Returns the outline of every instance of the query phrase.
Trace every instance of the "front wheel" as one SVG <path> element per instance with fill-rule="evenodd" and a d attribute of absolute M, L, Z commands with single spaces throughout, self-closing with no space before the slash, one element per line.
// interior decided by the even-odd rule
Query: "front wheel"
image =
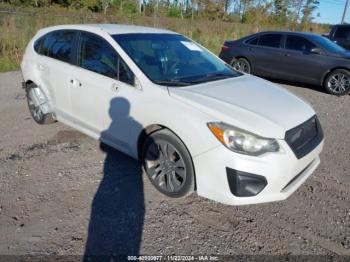
<path fill-rule="evenodd" d="M 157 190 L 166 195 L 174 198 L 183 197 L 190 194 L 194 191 L 194 169 L 191 157 L 186 147 L 178 137 L 170 131 L 166 129 L 162 129 L 151 134 L 147 137 L 142 150 L 142 161 L 143 167 L 148 177 Z"/>
<path fill-rule="evenodd" d="M 347 70 L 341 69 L 337 69 L 339 70 L 335 70 L 328 75 L 325 81 L 324 86 L 327 91 L 331 94 L 339 96 L 345 95 L 349 93 L 350 91 L 350 72 Z"/>
<path fill-rule="evenodd" d="M 250 64 L 248 60 L 244 58 L 237 58 L 239 59 L 234 59 L 231 63 L 231 65 L 236 71 L 249 74 L 251 73 L 251 68 Z"/>

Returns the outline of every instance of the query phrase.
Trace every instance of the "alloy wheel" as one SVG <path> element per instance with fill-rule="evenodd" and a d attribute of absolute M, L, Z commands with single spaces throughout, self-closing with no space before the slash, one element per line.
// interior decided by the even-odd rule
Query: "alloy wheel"
<path fill-rule="evenodd" d="M 250 68 L 249 64 L 245 61 L 241 59 L 237 59 L 239 60 L 235 60 L 232 64 L 232 67 L 237 71 L 245 73 L 250 73 Z"/>
<path fill-rule="evenodd" d="M 148 148 L 145 155 L 145 169 L 149 177 L 152 179 L 153 183 L 163 190 L 170 193 L 177 192 L 182 188 L 185 183 L 186 179 L 186 170 L 185 163 L 182 156 L 179 152 L 173 145 L 166 141 L 158 141 L 151 144 Z"/>
<path fill-rule="evenodd" d="M 336 73 L 330 77 L 327 84 L 329 89 L 336 94 L 341 94 L 348 90 L 350 87 L 350 77 L 347 75 L 343 73 Z"/>

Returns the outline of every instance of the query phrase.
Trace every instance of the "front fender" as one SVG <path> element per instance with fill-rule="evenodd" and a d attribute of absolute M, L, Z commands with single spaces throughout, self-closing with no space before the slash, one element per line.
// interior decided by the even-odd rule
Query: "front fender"
<path fill-rule="evenodd" d="M 140 107 L 134 107 L 132 114 L 135 120 L 140 123 L 140 125 L 144 129 L 131 131 L 131 140 L 133 145 L 131 147 L 135 149 L 134 155 L 138 156 L 137 148 L 138 140 L 143 130 L 149 126 L 154 125 L 158 125 L 167 128 L 180 138 L 182 140 L 193 158 L 222 144 L 216 139 L 207 126 L 207 123 L 213 121 L 218 121 L 190 106 L 183 103 L 167 95 L 161 100 L 163 101 L 155 103 L 153 99 L 148 100 L 141 103 L 146 106 L 142 111 Z M 135 102 L 138 102 L 136 98 Z"/>

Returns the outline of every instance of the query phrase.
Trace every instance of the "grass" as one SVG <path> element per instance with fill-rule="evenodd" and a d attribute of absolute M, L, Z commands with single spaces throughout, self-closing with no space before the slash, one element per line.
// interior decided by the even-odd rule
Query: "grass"
<path fill-rule="evenodd" d="M 166 28 L 183 34 L 195 40 L 216 54 L 219 53 L 222 43 L 227 39 L 236 39 L 252 33 L 264 30 L 270 30 L 283 29 L 277 27 L 223 22 L 223 21 L 194 20 L 164 17 L 151 17 L 120 14 L 109 15 L 97 14 L 82 10 L 72 10 L 54 7 L 37 9 L 29 8 L 17 8 L 9 13 L 0 13 L 0 72 L 18 69 L 23 53 L 28 42 L 40 28 L 52 25 L 79 23 L 114 23 L 131 24 Z M 2 4 L 0 4 L 0 10 L 9 10 L 10 6 Z M 321 30 L 317 27 L 312 29 L 317 32 Z"/>

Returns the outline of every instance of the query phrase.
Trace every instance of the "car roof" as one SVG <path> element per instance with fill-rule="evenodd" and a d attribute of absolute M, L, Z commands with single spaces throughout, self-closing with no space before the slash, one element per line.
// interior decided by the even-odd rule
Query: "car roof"
<path fill-rule="evenodd" d="M 317 34 L 309 32 L 305 32 L 291 31 L 263 31 L 256 34 L 262 34 L 271 33 L 276 34 L 274 33 L 283 34 L 293 34 L 297 35 L 312 36 L 320 36 Z"/>
<path fill-rule="evenodd" d="M 176 34 L 176 33 L 168 30 L 157 28 L 141 26 L 132 25 L 116 24 L 72 24 L 68 25 L 60 25 L 56 26 L 48 27 L 44 29 L 45 31 L 60 30 L 68 29 L 83 30 L 92 31 L 97 33 L 100 31 L 104 31 L 111 35 L 120 34 L 144 33 L 159 33 Z"/>

